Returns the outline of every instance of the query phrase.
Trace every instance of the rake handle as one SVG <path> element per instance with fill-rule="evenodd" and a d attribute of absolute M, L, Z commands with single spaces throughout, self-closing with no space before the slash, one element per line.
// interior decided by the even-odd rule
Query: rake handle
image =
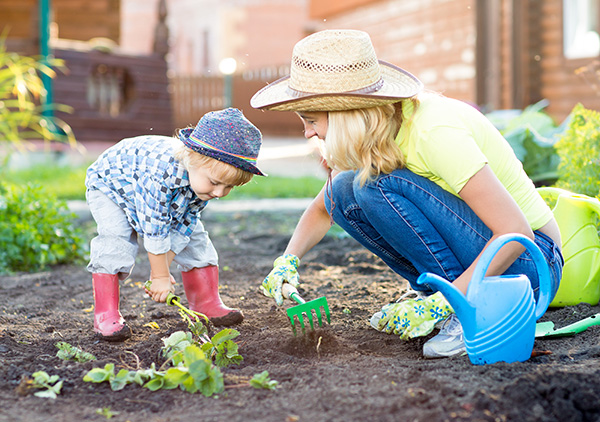
<path fill-rule="evenodd" d="M 176 304 L 173 302 L 180 302 L 180 297 L 172 293 L 168 293 L 168 295 L 166 299 L 166 304 L 170 306 L 174 306 Z M 147 280 L 144 285 L 145 288 L 149 290 L 152 284 L 152 280 Z"/>
<path fill-rule="evenodd" d="M 303 304 L 307 302 L 299 295 L 299 294 L 298 290 L 292 285 L 288 283 L 283 283 L 282 288 L 282 294 L 284 298 L 293 300 L 299 304 Z"/>

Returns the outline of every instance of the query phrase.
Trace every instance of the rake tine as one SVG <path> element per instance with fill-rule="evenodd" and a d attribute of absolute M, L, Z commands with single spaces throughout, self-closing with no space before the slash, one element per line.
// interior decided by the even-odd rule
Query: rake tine
<path fill-rule="evenodd" d="M 312 313 L 313 312 L 309 311 L 306 313 L 305 314 L 307 317 L 311 327 L 311 330 L 314 330 L 313 320 L 312 315 Z"/>
<path fill-rule="evenodd" d="M 305 332 L 305 330 L 304 319 L 301 314 L 299 317 L 300 324 L 302 329 L 303 335 Z"/>
<path fill-rule="evenodd" d="M 297 334 L 295 318 L 297 317 L 304 334 L 306 332 L 306 328 L 304 320 L 306 318 L 310 324 L 311 330 L 315 330 L 314 317 L 316 316 L 319 326 L 319 327 L 323 327 L 323 313 L 324 311 L 329 324 L 330 322 L 330 314 L 326 298 L 323 297 L 307 302 L 299 295 L 295 287 L 285 282 L 282 287 L 282 293 L 285 298 L 291 299 L 298 303 L 299 305 L 287 309 L 287 315 L 290 320 L 294 334 L 295 336 Z"/>
<path fill-rule="evenodd" d="M 322 316 L 319 308 L 317 311 L 316 309 L 316 314 L 318 321 L 319 327 L 320 327 L 324 326 L 322 324 Z"/>

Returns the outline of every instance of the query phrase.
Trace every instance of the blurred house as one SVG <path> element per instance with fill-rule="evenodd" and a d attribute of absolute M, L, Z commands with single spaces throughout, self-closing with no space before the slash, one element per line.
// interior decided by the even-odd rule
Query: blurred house
<path fill-rule="evenodd" d="M 564 119 L 579 101 L 589 108 L 600 109 L 600 86 L 598 60 L 600 53 L 600 0 L 329 0 L 310 0 L 309 17 L 320 23 L 319 28 L 351 28 L 364 30 L 371 34 L 379 58 L 398 64 L 422 79 L 426 87 L 478 105 L 486 110 L 513 108 L 523 108 L 544 98 L 549 100 L 548 113 L 559 120 Z"/>
<path fill-rule="evenodd" d="M 221 87 L 215 88 L 223 79 L 215 76 L 214 40 L 222 39 L 221 57 L 231 56 L 238 61 L 240 68 L 233 76 L 233 103 L 259 123 L 264 132 L 296 132 L 290 113 L 261 112 L 249 109 L 248 103 L 253 91 L 287 73 L 293 44 L 304 36 L 322 29 L 343 28 L 362 29 L 370 34 L 379 57 L 404 67 L 420 78 L 427 88 L 477 105 L 485 111 L 516 108 L 521 109 L 542 99 L 550 100 L 546 111 L 558 121 L 562 121 L 579 101 L 589 108 L 600 109 L 600 0 L 308 0 L 304 1 L 250 0 L 214 0 L 215 9 L 221 12 L 208 18 L 221 23 L 216 28 L 207 23 L 201 39 L 205 40 L 196 51 L 195 67 L 181 63 L 171 67 L 177 74 L 174 85 L 177 107 L 183 107 L 175 116 L 203 114 L 222 94 Z M 181 53 L 183 47 L 172 36 L 171 43 L 177 56 L 170 63 L 189 56 Z M 282 8 L 277 16 L 266 12 L 277 2 Z M 169 17 L 176 20 L 177 9 L 173 8 Z M 198 100 L 198 91 L 204 98 Z"/>
<path fill-rule="evenodd" d="M 0 0 L 0 29 L 7 31 L 7 49 L 30 55 L 37 55 L 46 48 L 56 57 L 65 60 L 67 71 L 58 75 L 48 86 L 53 102 L 73 106 L 73 114 L 56 113 L 69 123 L 79 141 L 117 141 L 125 137 L 144 133 L 171 134 L 174 128 L 165 57 L 168 48 L 164 20 L 166 16 L 164 8 L 154 10 L 153 14 L 158 16 L 151 28 L 150 42 L 153 48 L 143 54 L 122 52 L 119 48 L 121 28 L 121 2 L 117 0 Z"/>
<path fill-rule="evenodd" d="M 39 54 L 43 33 L 40 29 L 41 4 L 51 4 L 49 45 L 56 57 L 65 59 L 69 72 L 53 81 L 53 101 L 74 106 L 74 114 L 62 116 L 73 128 L 79 141 L 98 140 L 116 141 L 123 137 L 143 133 L 172 134 L 175 128 L 194 125 L 204 113 L 230 104 L 241 109 L 265 134 L 300 135 L 302 126 L 293 113 L 264 112 L 251 109 L 248 99 L 261 87 L 287 74 L 293 45 L 307 34 L 326 28 L 351 28 L 369 31 L 379 57 L 404 67 L 422 80 L 428 88 L 478 105 L 485 110 L 521 108 L 545 98 L 551 101 L 546 111 L 561 121 L 578 101 L 588 108 L 600 109 L 598 58 L 600 54 L 600 0 L 18 0 L 0 0 L 0 30 L 9 29 L 7 45 L 10 50 L 31 54 Z M 219 66 L 222 62 L 237 65 L 229 70 Z"/>

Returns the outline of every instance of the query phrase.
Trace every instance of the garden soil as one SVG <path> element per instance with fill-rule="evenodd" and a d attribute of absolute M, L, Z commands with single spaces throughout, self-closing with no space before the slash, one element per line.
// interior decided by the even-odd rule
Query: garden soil
<path fill-rule="evenodd" d="M 466 356 L 433 360 L 423 359 L 422 346 L 429 337 L 405 341 L 369 328 L 369 316 L 405 291 L 407 284 L 352 239 L 335 234 L 328 236 L 303 259 L 301 266 L 302 294 L 308 299 L 326 296 L 331 312 L 331 323 L 306 335 L 294 336 L 285 311 L 292 303 L 279 307 L 259 292 L 258 285 L 271 268 L 273 260 L 284 249 L 299 213 L 291 212 L 206 214 L 204 221 L 220 254 L 221 296 L 226 304 L 242 309 L 246 318 L 237 328 L 241 364 L 223 369 L 225 392 L 211 398 L 176 389 L 153 392 L 135 384 L 113 392 L 107 383 L 93 384 L 81 380 L 90 369 L 114 362 L 117 368 L 140 369 L 164 363 L 160 353 L 164 337 L 187 328 L 174 307 L 152 302 L 143 292 L 142 285 L 149 273 L 147 259 L 141 254 L 131 278 L 121 285 L 121 311 L 133 330 L 132 338 L 115 344 L 98 340 L 92 332 L 92 281 L 83 266 L 63 266 L 41 273 L 0 277 L 0 421 L 104 421 L 112 414 L 112 421 L 152 422 L 159 421 L 428 421 L 600 421 L 600 325 L 570 337 L 535 340 L 535 356 L 525 362 L 474 366 Z M 38 370 L 59 376 L 65 383 L 57 399 L 34 397 L 24 381 Z M 542 320 L 553 320 L 557 328 L 599 312 L 600 307 L 584 304 L 547 311 Z M 57 359 L 55 344 L 61 340 L 96 355 L 97 361 L 81 363 Z M 279 384 L 275 390 L 250 388 L 248 380 L 265 370 Z M 172 269 L 178 281 L 176 292 L 185 298 L 178 273 Z"/>

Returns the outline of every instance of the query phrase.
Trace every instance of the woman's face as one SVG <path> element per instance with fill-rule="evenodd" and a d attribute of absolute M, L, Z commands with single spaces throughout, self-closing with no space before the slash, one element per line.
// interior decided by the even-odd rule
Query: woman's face
<path fill-rule="evenodd" d="M 304 126 L 304 134 L 305 138 L 309 139 L 315 136 L 322 140 L 325 140 L 325 138 L 328 126 L 328 112 L 299 112 L 297 113 L 303 122 Z"/>

